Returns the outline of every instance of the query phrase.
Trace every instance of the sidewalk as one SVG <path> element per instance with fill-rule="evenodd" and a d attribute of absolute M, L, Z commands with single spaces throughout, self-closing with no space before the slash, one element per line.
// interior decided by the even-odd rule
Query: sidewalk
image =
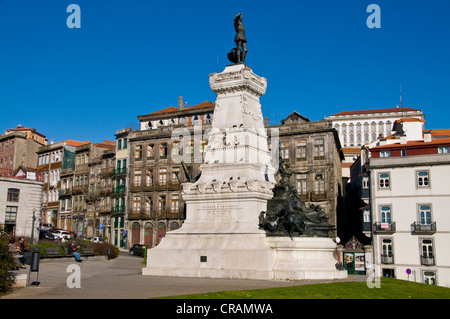
<path fill-rule="evenodd" d="M 110 260 L 102 257 L 89 258 L 81 263 L 76 263 L 72 258 L 52 259 L 41 259 L 38 276 L 39 285 L 22 288 L 14 288 L 12 292 L 0 298 L 1 299 L 140 299 L 229 290 L 261 289 L 265 288 L 291 286 L 303 284 L 309 284 L 326 281 L 302 281 L 298 282 L 226 279 L 198 278 L 154 277 L 141 275 L 141 270 L 144 266 L 142 257 L 129 256 L 126 252 L 121 252 L 118 258 Z M 67 272 L 67 267 L 72 264 L 80 266 L 81 276 L 81 288 L 69 288 L 66 281 L 73 271 Z M 362 276 L 348 278 L 347 280 L 361 281 L 366 279 Z M 31 272 L 30 282 L 36 281 L 37 273 Z M 28 273 L 30 269 L 20 270 L 20 273 Z"/>

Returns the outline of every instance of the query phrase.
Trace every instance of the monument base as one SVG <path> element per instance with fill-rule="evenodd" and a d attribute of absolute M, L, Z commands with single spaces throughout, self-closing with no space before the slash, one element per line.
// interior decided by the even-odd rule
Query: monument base
<path fill-rule="evenodd" d="M 325 280 L 342 279 L 347 277 L 347 272 L 335 270 L 336 261 L 333 256 L 337 246 L 330 238 L 308 237 L 276 237 L 266 237 L 265 233 L 257 234 L 223 234 L 211 233 L 183 234 L 169 231 L 160 245 L 150 250 L 148 254 L 147 267 L 142 270 L 142 275 L 180 277 L 215 278 L 240 279 L 271 280 Z"/>
<path fill-rule="evenodd" d="M 168 232 L 160 245 L 148 251 L 147 267 L 142 270 L 142 275 L 180 277 L 197 277 L 239 279 L 248 279 L 269 280 L 273 279 L 272 269 L 274 262 L 273 252 L 267 244 L 264 232 L 257 234 L 228 234 L 206 233 L 184 234 Z"/>
<path fill-rule="evenodd" d="M 347 270 L 341 271 L 337 270 L 335 265 L 337 261 L 332 254 L 336 251 L 336 245 L 331 238 L 315 237 L 293 237 L 292 239 L 288 237 L 266 237 L 270 247 L 274 250 L 275 258 L 275 263 L 273 269 L 273 279 L 280 280 L 317 280 L 340 279 L 347 278 Z"/>

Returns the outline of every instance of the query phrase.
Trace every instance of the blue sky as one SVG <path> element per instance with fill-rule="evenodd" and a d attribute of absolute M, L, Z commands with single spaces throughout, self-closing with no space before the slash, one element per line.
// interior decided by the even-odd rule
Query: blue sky
<path fill-rule="evenodd" d="M 176 104 L 180 95 L 192 106 L 207 100 L 214 102 L 216 97 L 209 87 L 209 74 L 222 71 L 228 63 L 227 54 L 234 46 L 233 18 L 238 12 L 243 12 L 249 51 L 246 62 L 255 73 L 268 79 L 268 90 L 261 100 L 263 114 L 274 124 L 295 111 L 315 121 L 340 111 L 395 107 L 399 102 L 399 90 L 402 85 L 403 106 L 422 109 L 426 117 L 426 128 L 450 128 L 450 0 L 388 0 L 284 0 L 236 1 L 68 0 L 0 0 L 0 131 L 21 125 L 34 128 L 56 142 L 67 139 L 99 141 L 106 139 L 113 140 L 116 131 L 138 122 L 136 117 Z M 381 29 L 369 29 L 366 24 L 367 6 L 373 2 L 381 8 Z M 81 11 L 81 29 L 69 29 L 66 24 L 68 4 L 79 4 Z"/>

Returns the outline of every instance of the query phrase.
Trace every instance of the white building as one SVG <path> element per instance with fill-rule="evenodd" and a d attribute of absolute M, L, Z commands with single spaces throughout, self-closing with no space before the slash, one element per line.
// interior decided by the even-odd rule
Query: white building
<path fill-rule="evenodd" d="M 35 219 L 35 225 L 34 232 L 32 231 L 33 217 L 33 211 L 36 218 L 40 216 L 43 190 L 43 182 L 21 178 L 16 178 L 0 177 L 0 229 L 4 229 L 5 232 L 10 233 L 16 236 L 23 236 L 31 239 L 32 232 L 36 241 L 39 235 L 39 220 Z"/>
<path fill-rule="evenodd" d="M 376 275 L 383 276 L 390 276 L 401 279 L 450 287 L 450 217 L 448 213 L 450 200 L 450 188 L 448 184 L 448 178 L 450 174 L 450 137 L 432 138 L 431 132 L 424 132 L 424 138 L 420 140 L 409 140 L 403 137 L 387 144 L 381 145 L 370 148 L 371 155 L 370 162 L 370 212 L 370 219 L 372 224 L 374 260 Z"/>
<path fill-rule="evenodd" d="M 339 138 L 344 151 L 345 160 L 342 165 L 343 167 L 343 177 L 350 177 L 349 167 L 350 168 L 360 151 L 361 146 L 370 144 L 381 137 L 391 136 L 394 123 L 398 120 L 404 118 L 411 118 L 424 119 L 424 115 L 421 110 L 405 107 L 397 107 L 395 108 L 378 109 L 349 111 L 345 111 L 331 115 L 325 119 L 332 120 L 332 125 L 338 132 Z"/>

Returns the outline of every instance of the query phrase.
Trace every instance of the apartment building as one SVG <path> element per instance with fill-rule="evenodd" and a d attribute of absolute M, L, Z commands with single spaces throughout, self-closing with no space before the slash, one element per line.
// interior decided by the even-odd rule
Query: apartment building
<path fill-rule="evenodd" d="M 118 247 L 127 249 L 128 245 L 128 222 L 126 219 L 127 196 L 128 174 L 129 153 L 128 140 L 128 135 L 132 128 L 126 128 L 117 131 L 115 135 L 116 137 L 115 165 L 112 178 L 112 194 L 111 223 L 112 227 L 111 234 L 111 243 Z"/>
<path fill-rule="evenodd" d="M 110 222 L 109 217 L 111 210 L 112 177 L 115 160 L 115 143 L 110 141 L 102 141 L 104 142 L 94 144 L 89 142 L 76 146 L 73 152 L 68 151 L 70 160 L 63 166 L 61 177 L 63 181 L 61 189 L 61 199 L 64 200 L 64 219 L 70 219 L 70 226 L 68 229 L 75 231 L 78 235 L 86 237 L 103 236 L 110 236 Z"/>
<path fill-rule="evenodd" d="M 45 136 L 37 131 L 33 128 L 27 128 L 19 125 L 13 129 L 7 129 L 4 134 L 0 134 L 0 176 L 10 177 L 14 171 L 18 169 L 20 166 L 31 169 L 37 169 L 37 150 L 42 146 L 47 144 L 47 140 Z"/>
<path fill-rule="evenodd" d="M 337 133 L 330 120 L 312 121 L 294 111 L 285 119 L 281 121 L 282 125 L 267 126 L 269 149 L 273 152 L 274 143 L 278 142 L 274 138 L 275 133 L 279 139 L 281 157 L 289 166 L 293 173 L 291 180 L 298 190 L 300 198 L 305 201 L 306 205 L 319 205 L 329 217 L 329 223 L 338 226 L 338 216 L 342 210 L 344 191 L 343 187 L 341 163 L 344 157 Z"/>
<path fill-rule="evenodd" d="M 0 230 L 15 236 L 23 236 L 37 240 L 39 232 L 38 228 L 42 199 L 42 193 L 43 183 L 39 181 L 24 178 L 4 177 L 0 177 Z"/>
<path fill-rule="evenodd" d="M 450 176 L 450 138 L 432 138 L 432 131 L 424 131 L 424 140 L 404 141 L 370 148 L 371 221 L 373 225 L 373 243 L 376 272 L 380 275 L 450 287 L 450 256 L 447 251 L 450 243 L 450 220 L 448 214 L 448 204 L 450 200 L 450 190 L 446 176 Z"/>
<path fill-rule="evenodd" d="M 192 106 L 183 103 L 181 96 L 178 102 L 178 107 L 171 107 L 145 115 L 137 116 L 140 123 L 140 130 L 130 131 L 127 136 L 129 157 L 128 165 L 129 169 L 129 183 L 127 189 L 127 204 L 128 240 L 129 244 L 142 243 L 151 247 L 156 246 L 167 231 L 179 228 L 185 218 L 185 209 L 181 194 L 181 182 L 194 179 L 200 173 L 199 167 L 203 160 L 203 151 L 208 141 L 203 136 L 213 119 L 214 104 L 208 101 Z M 183 138 L 185 145 L 182 149 L 178 145 Z M 181 154 L 183 162 L 179 161 Z"/>

